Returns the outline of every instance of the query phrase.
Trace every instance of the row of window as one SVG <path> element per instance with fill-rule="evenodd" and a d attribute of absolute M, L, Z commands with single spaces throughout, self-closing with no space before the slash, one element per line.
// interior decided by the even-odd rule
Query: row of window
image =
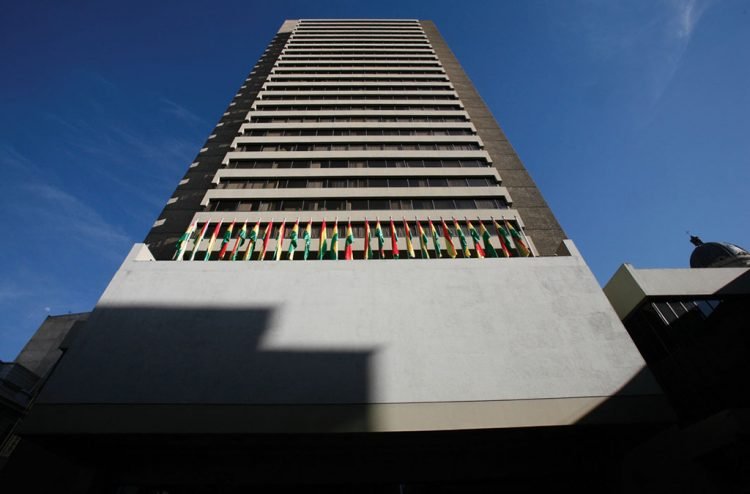
<path fill-rule="evenodd" d="M 306 211 L 383 211 L 406 210 L 466 210 L 489 209 L 507 209 L 508 203 L 502 198 L 439 198 L 435 199 L 427 198 L 401 199 L 373 198 L 369 199 L 303 199 L 233 200 L 221 199 L 210 202 L 206 209 L 208 211 L 248 212 L 283 211 L 299 212 Z"/>
<path fill-rule="evenodd" d="M 348 22 L 342 25 L 338 23 L 334 24 L 319 24 L 311 25 L 306 23 L 301 25 L 294 33 L 319 32 L 352 31 L 357 32 L 377 31 L 390 30 L 402 32 L 424 33 L 419 26 L 409 25 L 369 24 L 360 26 L 349 25 Z"/>
<path fill-rule="evenodd" d="M 430 46 L 428 41 L 423 39 L 417 40 L 408 39 L 400 40 L 372 40 L 358 39 L 356 40 L 343 40 L 339 41 L 331 40 L 290 40 L 286 47 L 290 48 L 295 47 L 302 47 L 306 45 L 348 45 L 352 46 L 367 45 L 390 45 L 394 44 L 403 45 L 411 45 L 428 48 Z"/>
<path fill-rule="evenodd" d="M 386 32 L 389 30 L 371 30 L 372 31 L 387 31 L 385 32 L 370 32 L 366 33 L 362 32 L 353 33 L 331 32 L 302 31 L 296 30 L 290 39 L 305 39 L 319 37 L 326 39 L 327 37 L 344 38 L 352 38 L 356 39 L 364 37 L 369 38 L 392 38 L 394 37 L 412 39 L 426 39 L 424 33 L 417 30 L 410 30 L 406 31 L 402 30 L 397 33 Z"/>
<path fill-rule="evenodd" d="M 439 111 L 462 110 L 461 104 L 437 105 L 411 105 L 407 104 L 401 105 L 386 105 L 368 104 L 342 105 L 331 103 L 332 104 L 304 105 L 259 105 L 256 111 L 350 111 L 354 110 L 371 111 L 389 111 L 393 110 L 404 111 Z"/>
<path fill-rule="evenodd" d="M 416 28 L 392 30 L 386 27 L 351 30 L 347 28 L 330 29 L 328 28 L 297 30 L 293 32 L 291 39 L 315 37 L 352 37 L 356 38 L 363 37 L 375 37 L 379 38 L 386 37 L 402 37 L 426 39 L 424 32 Z"/>
<path fill-rule="evenodd" d="M 394 48 L 385 50 L 371 49 L 364 50 L 352 49 L 338 49 L 334 50 L 320 49 L 312 49 L 296 50 L 292 48 L 286 48 L 283 53 L 285 55 L 329 55 L 336 54 L 359 55 L 417 55 L 424 54 L 433 55 L 435 50 L 427 49 L 406 49 Z"/>
<path fill-rule="evenodd" d="M 345 115 L 338 115 L 336 116 L 283 116 L 279 117 L 263 116 L 252 116 L 250 121 L 260 123 L 315 123 L 338 122 L 443 122 L 469 122 L 465 116 L 410 116 L 406 115 L 392 116 L 367 116 Z"/>
<path fill-rule="evenodd" d="M 465 143 L 279 143 L 245 144 L 237 145 L 236 150 L 243 152 L 295 152 L 318 151 L 348 151 L 363 150 L 410 151 L 414 150 L 427 151 L 466 151 L 483 149 L 476 143 L 469 142 Z"/>
<path fill-rule="evenodd" d="M 271 74 L 268 81 L 277 82 L 293 82 L 297 83 L 329 81 L 342 82 L 444 82 L 448 81 L 447 76 L 418 78 L 398 77 L 370 77 L 350 78 L 331 75 L 305 74 L 305 78 L 299 77 L 287 77 L 277 74 Z"/>
<path fill-rule="evenodd" d="M 232 178 L 222 179 L 216 188 L 223 189 L 272 189 L 295 188 L 369 188 L 374 187 L 391 188 L 414 187 L 483 187 L 499 185 L 498 181 L 493 177 L 333 177 L 329 178 L 301 178 L 279 179 L 260 179 Z"/>
<path fill-rule="evenodd" d="M 439 86 L 363 86 L 359 85 L 355 86 L 312 86 L 308 85 L 294 86 L 268 86 L 267 91 L 279 92 L 284 91 L 310 91 L 331 92 L 354 91 L 376 91 L 381 92 L 410 90 L 431 91 L 441 91 L 452 90 L 449 84 Z M 264 93 L 265 98 L 268 93 Z"/>
<path fill-rule="evenodd" d="M 325 56 L 297 56 L 291 57 L 283 55 L 278 58 L 279 62 L 287 63 L 291 61 L 296 62 L 313 61 L 327 63 L 333 61 L 344 61 L 348 60 L 355 61 L 367 61 L 372 60 L 377 62 L 392 60 L 395 62 L 408 61 L 437 61 L 437 57 L 433 55 L 413 56 L 405 56 L 393 57 L 391 53 L 389 56 L 377 55 L 367 55 L 351 56 L 349 54 L 342 56 L 331 55 Z"/>
<path fill-rule="evenodd" d="M 349 128 L 343 128 L 341 129 L 258 129 L 246 130 L 243 135 L 248 136 L 281 136 L 285 137 L 298 136 L 445 136 L 472 135 L 475 133 L 471 129 L 467 128 L 447 129 L 433 129 L 429 128 L 421 129 L 401 129 L 365 128 L 361 129 Z"/>
<path fill-rule="evenodd" d="M 365 65 L 368 67 L 395 67 L 399 66 L 414 67 L 415 63 L 408 61 L 403 61 L 399 59 L 392 61 L 370 60 L 344 61 L 320 61 L 296 62 L 285 61 L 277 63 L 276 68 L 296 68 L 300 67 L 304 68 L 319 67 L 331 68 L 344 67 L 350 68 L 357 65 Z M 417 66 L 427 68 L 441 68 L 442 66 L 436 61 L 428 63 L 418 63 Z"/>
<path fill-rule="evenodd" d="M 416 159 L 400 160 L 392 160 L 230 160 L 227 168 L 254 169 L 278 169 L 331 168 L 460 168 L 468 168 L 487 167 L 491 165 L 485 161 L 476 159 L 458 160 L 437 159 L 423 160 Z"/>
<path fill-rule="evenodd" d="M 302 75 L 346 75 L 363 74 L 372 75 L 377 74 L 392 75 L 396 74 L 401 75 L 432 75 L 444 73 L 443 68 L 427 69 L 400 69 L 396 71 L 382 70 L 374 69 L 366 67 L 354 68 L 342 70 L 316 69 L 307 71 L 293 70 L 285 70 L 282 68 L 275 68 L 272 74 L 293 75 L 291 74 Z"/>
<path fill-rule="evenodd" d="M 457 100 L 456 96 L 452 94 L 437 95 L 429 94 L 368 94 L 364 95 L 334 94 L 315 94 L 295 95 L 275 94 L 268 92 L 264 92 L 260 95 L 262 100 L 284 100 L 291 101 L 314 100 L 426 100 L 430 101 L 435 100 Z"/>

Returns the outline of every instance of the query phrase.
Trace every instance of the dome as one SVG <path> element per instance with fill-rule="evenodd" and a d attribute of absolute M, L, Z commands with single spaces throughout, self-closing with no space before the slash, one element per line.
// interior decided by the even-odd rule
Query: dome
<path fill-rule="evenodd" d="M 736 245 L 722 242 L 712 242 L 704 243 L 697 237 L 691 237 L 691 241 L 696 247 L 690 257 L 690 264 L 691 268 L 721 267 L 743 267 L 750 266 L 750 252 Z"/>

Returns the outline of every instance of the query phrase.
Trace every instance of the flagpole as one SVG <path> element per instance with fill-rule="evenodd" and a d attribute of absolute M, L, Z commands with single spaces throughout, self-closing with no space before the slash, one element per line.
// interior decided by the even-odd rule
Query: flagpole
<path fill-rule="evenodd" d="M 277 241 L 276 251 L 273 256 L 275 261 L 280 260 L 283 252 L 283 240 L 285 221 L 285 217 L 284 217 L 281 224 L 279 228 L 278 240 Z"/>
<path fill-rule="evenodd" d="M 533 252 L 531 243 L 528 241 L 528 237 L 526 235 L 523 227 L 522 227 L 518 217 L 514 214 L 513 216 L 514 220 L 518 225 L 519 229 L 519 231 L 523 239 L 526 244 L 529 251 L 530 257 L 535 257 L 534 253 Z"/>

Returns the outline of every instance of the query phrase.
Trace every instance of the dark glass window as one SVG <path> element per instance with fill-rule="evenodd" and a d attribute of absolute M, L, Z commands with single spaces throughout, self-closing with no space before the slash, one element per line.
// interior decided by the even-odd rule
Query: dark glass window
<path fill-rule="evenodd" d="M 470 186 L 484 186 L 488 185 L 488 180 L 484 177 L 471 177 L 467 179 Z"/>

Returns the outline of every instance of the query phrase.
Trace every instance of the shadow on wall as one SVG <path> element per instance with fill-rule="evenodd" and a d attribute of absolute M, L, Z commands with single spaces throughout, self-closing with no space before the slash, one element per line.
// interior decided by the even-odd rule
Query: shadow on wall
<path fill-rule="evenodd" d="M 183 432 L 181 424 L 191 432 L 227 432 L 312 431 L 367 430 L 368 372 L 369 351 L 335 349 L 261 350 L 261 341 L 273 322 L 274 308 L 239 309 L 135 307 L 97 307 L 83 331 L 78 335 L 40 395 L 37 408 L 77 406 L 90 427 L 99 416 L 113 418 L 122 415 L 115 424 L 101 423 L 102 427 L 117 427 L 123 432 Z M 25 429 L 32 433 L 55 433 L 33 411 Z M 309 405 L 297 416 L 282 405 Z M 322 411 L 320 405 L 334 405 Z"/>
<path fill-rule="evenodd" d="M 676 421 L 676 415 L 648 367 L 644 366 L 618 390 L 584 415 L 577 422 L 578 424 L 591 425 L 610 423 L 632 424 L 637 423 L 671 424 Z"/>

